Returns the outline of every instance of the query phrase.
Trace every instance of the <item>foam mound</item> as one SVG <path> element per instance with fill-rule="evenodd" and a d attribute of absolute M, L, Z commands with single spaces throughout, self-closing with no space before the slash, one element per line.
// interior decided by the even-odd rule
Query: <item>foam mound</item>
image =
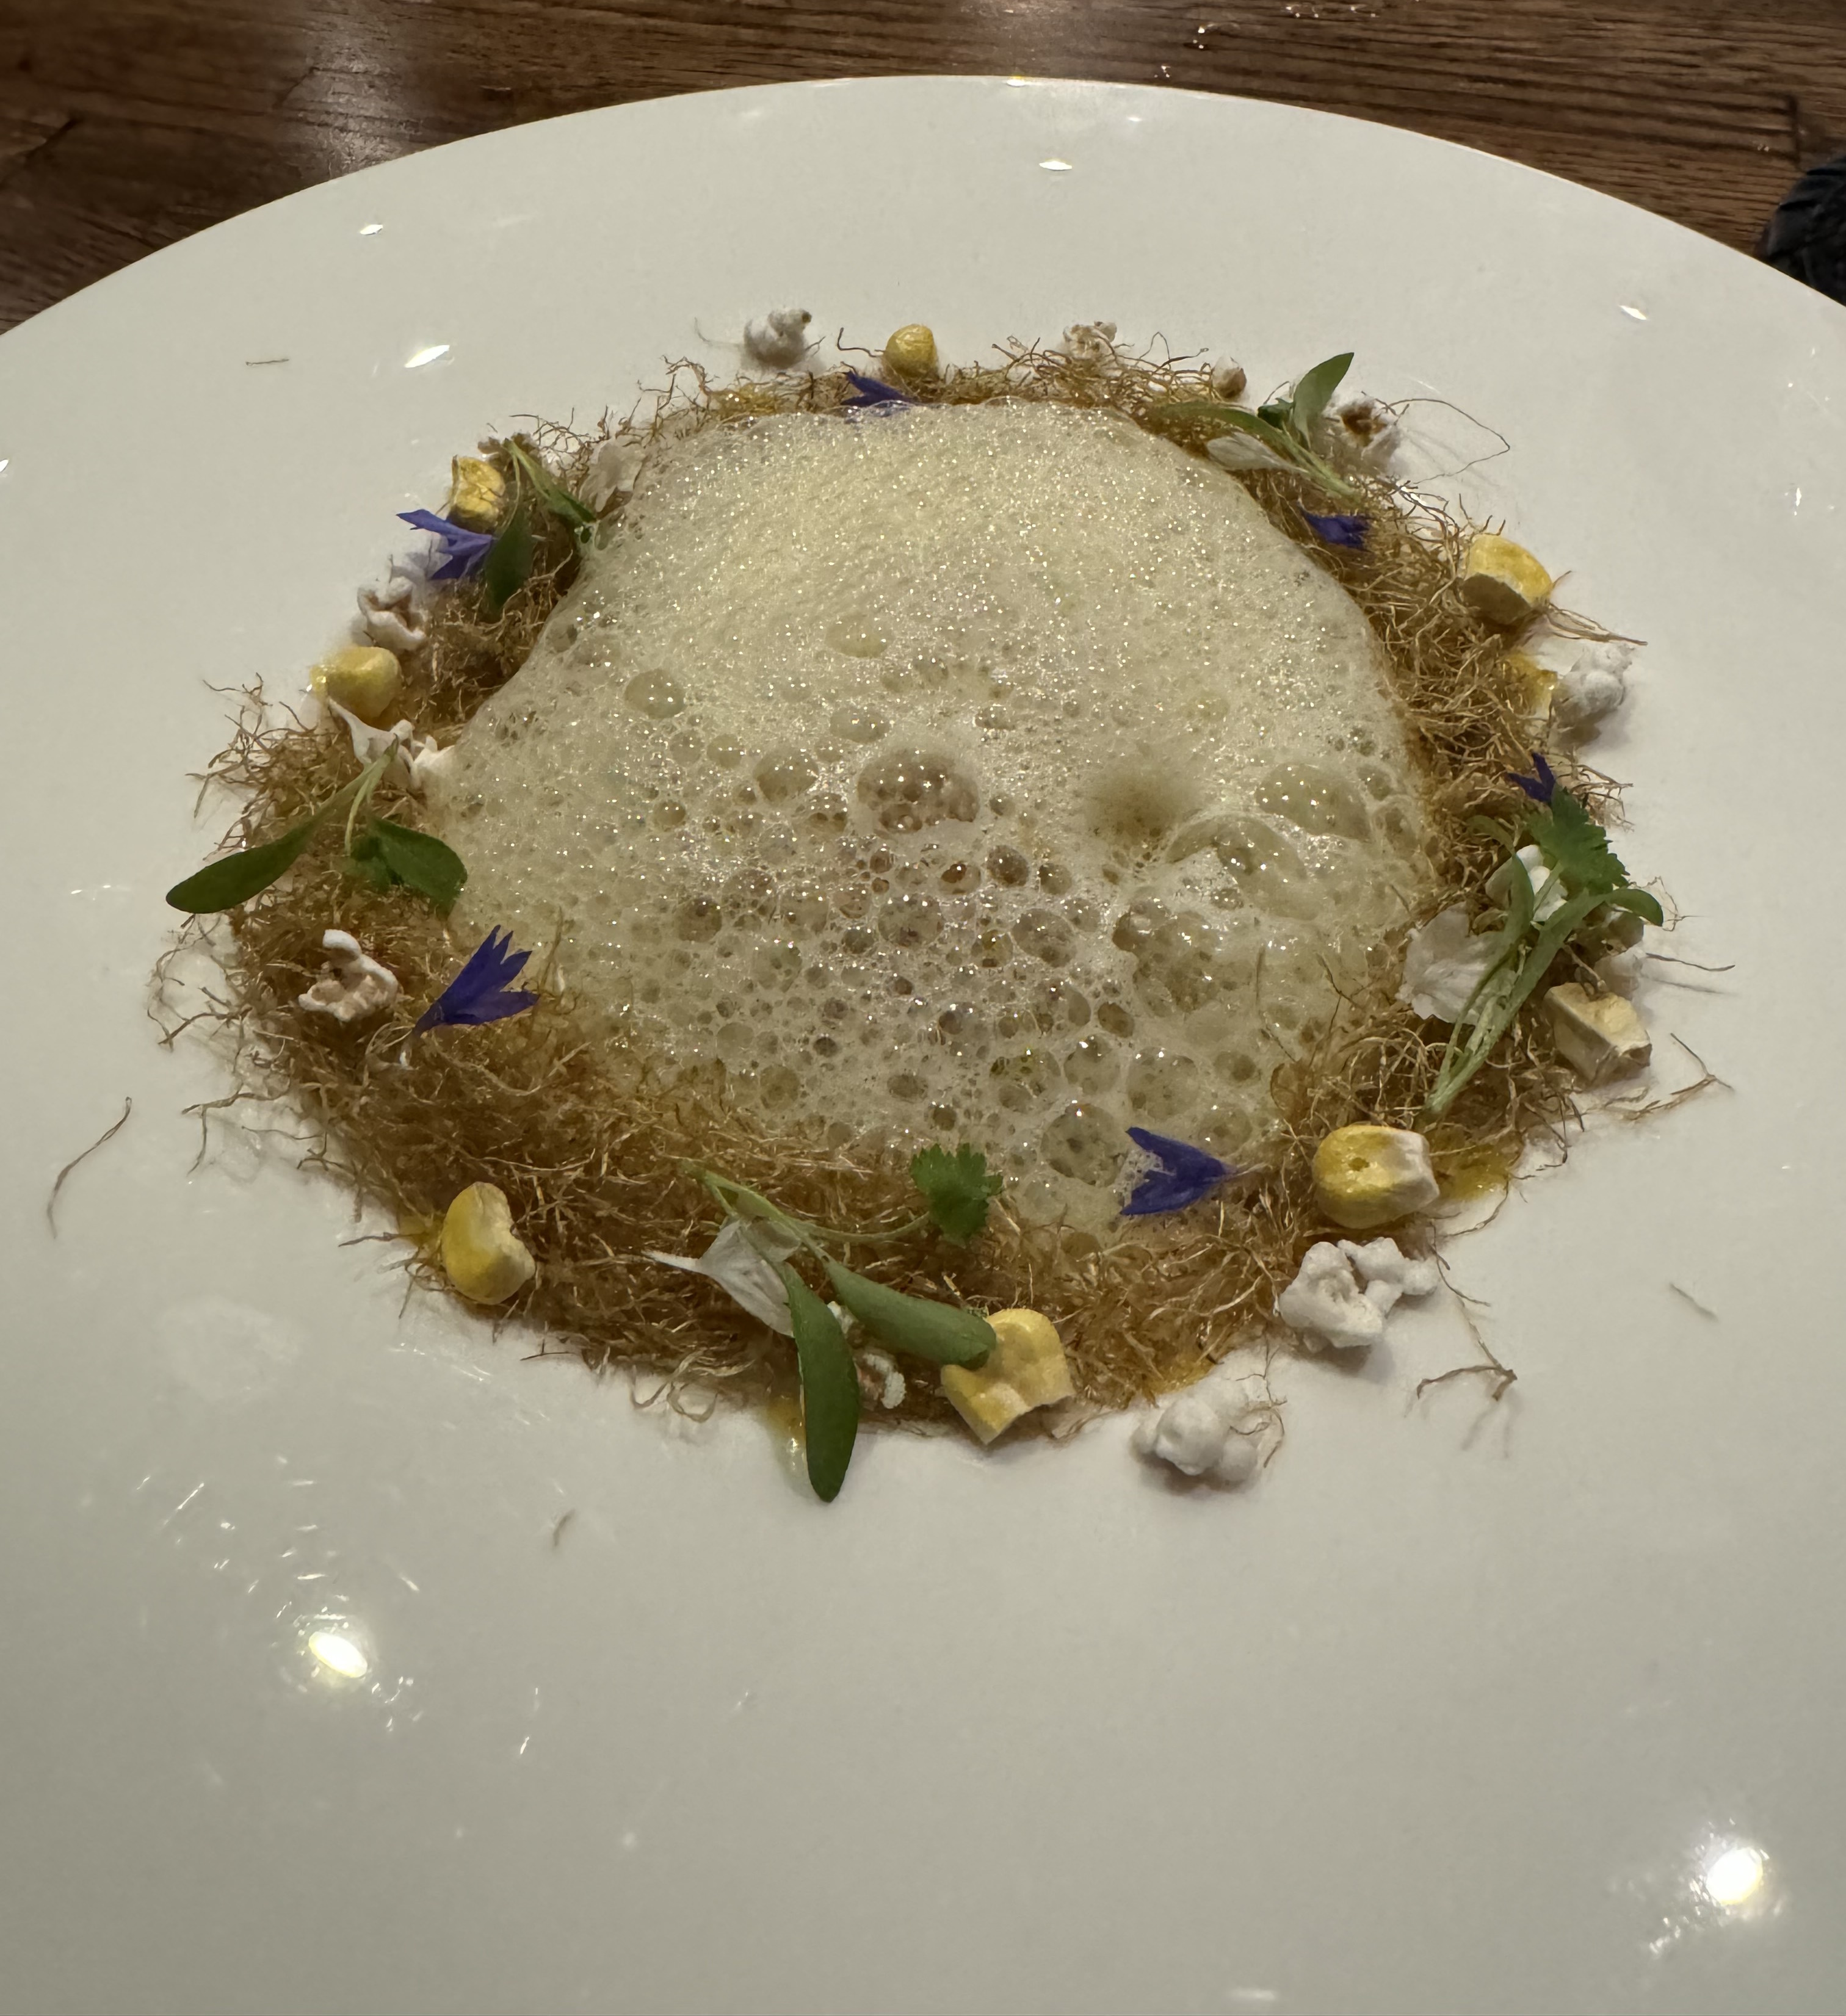
<path fill-rule="evenodd" d="M 633 502 L 520 671 L 471 721 L 431 805 L 438 828 L 471 864 L 461 932 L 507 925 L 524 944 L 559 944 L 561 969 L 588 1029 L 665 1074 L 690 1073 L 788 1132 L 813 1140 L 973 1141 L 1014 1179 L 1008 1197 L 1024 1216 L 1098 1225 L 1114 1216 L 1129 1125 L 1143 1125 L 1233 1157 L 1271 1120 L 1270 1075 L 1324 1030 L 1337 999 L 1427 882 L 1426 832 L 1404 732 L 1365 617 L 1230 476 L 1109 412 L 1003 401 L 842 418 L 785 413 L 657 445 Z"/>

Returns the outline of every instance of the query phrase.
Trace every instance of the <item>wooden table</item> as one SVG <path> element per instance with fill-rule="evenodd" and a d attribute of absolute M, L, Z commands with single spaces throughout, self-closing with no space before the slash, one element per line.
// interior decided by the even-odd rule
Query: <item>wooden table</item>
<path fill-rule="evenodd" d="M 1846 146 L 1846 0 L 1207 0 L 1195 6 L 1168 0 L 0 0 L 0 328 L 191 230 L 319 180 L 421 147 L 514 123 L 632 99 L 752 81 L 921 71 L 1055 74 L 1174 85 L 1282 99 L 1417 128 L 1581 180 L 1747 249 L 1799 168 Z"/>

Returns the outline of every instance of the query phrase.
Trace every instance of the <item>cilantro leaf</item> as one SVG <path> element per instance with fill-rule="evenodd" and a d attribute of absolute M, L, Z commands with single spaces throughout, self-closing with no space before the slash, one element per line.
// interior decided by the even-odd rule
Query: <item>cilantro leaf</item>
<path fill-rule="evenodd" d="M 1610 895 L 1629 886 L 1629 878 L 1622 862 L 1610 851 L 1606 830 L 1590 816 L 1580 801 L 1568 790 L 1556 789 L 1548 804 L 1530 806 L 1525 813 L 1527 831 L 1570 893 Z"/>
<path fill-rule="evenodd" d="M 983 1154 L 965 1143 L 953 1155 L 940 1146 L 931 1146 L 912 1158 L 910 1173 L 936 1226 L 953 1244 L 967 1244 L 984 1226 L 990 1200 L 1002 1188 L 1003 1179 L 990 1172 Z"/>

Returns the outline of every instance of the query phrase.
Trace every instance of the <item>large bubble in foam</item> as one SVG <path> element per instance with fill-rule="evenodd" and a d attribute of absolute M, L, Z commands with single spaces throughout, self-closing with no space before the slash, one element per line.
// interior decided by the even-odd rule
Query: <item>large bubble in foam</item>
<path fill-rule="evenodd" d="M 629 512 L 519 674 L 471 722 L 433 810 L 471 870 L 460 922 L 562 948 L 562 970 L 596 1028 L 640 1041 L 669 1069 L 719 1072 L 734 1099 L 804 1136 L 971 1139 L 1008 1168 L 1022 1209 L 1099 1225 L 1112 1215 L 1128 1125 L 1144 1124 L 1234 1158 L 1270 1118 L 1272 1071 L 1311 1046 L 1380 934 L 1403 916 L 1423 870 L 1422 812 L 1374 639 L 1357 607 L 1225 473 L 1106 413 L 1005 404 L 835 419 L 795 414 L 706 430 L 657 453 Z"/>

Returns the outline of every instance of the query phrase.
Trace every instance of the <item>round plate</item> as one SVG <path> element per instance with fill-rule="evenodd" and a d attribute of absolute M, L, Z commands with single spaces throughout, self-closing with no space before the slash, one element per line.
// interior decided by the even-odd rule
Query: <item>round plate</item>
<path fill-rule="evenodd" d="M 647 103 L 500 133 L 371 170 L 204 232 L 54 309 L 0 341 L 0 534 L 9 758 L 0 824 L 8 895 L 0 1483 L 6 1537 L 5 2002 L 36 2011 L 267 2011 L 1814 2009 L 1842 1996 L 1840 1534 L 1846 1368 L 1833 1269 L 1842 1130 L 1834 892 L 1846 573 L 1846 313 L 1714 244 L 1575 187 L 1404 133 L 1272 106 L 1119 87 L 963 78 L 784 86 Z M 292 692 L 448 466 L 489 423 L 626 408 L 679 355 L 727 369 L 745 316 L 791 302 L 861 343 L 923 318 L 952 358 L 1105 316 L 1130 337 L 1242 356 L 1259 391 L 1348 346 L 1365 390 L 1448 399 L 1513 443 L 1468 493 L 1561 571 L 1570 602 L 1646 640 L 1631 706 L 1597 758 L 1631 783 L 1624 856 L 1677 895 L 1687 922 L 1650 989 L 1662 1085 L 1697 1075 L 1677 1037 L 1729 1082 L 1640 1125 L 1600 1122 L 1449 1257 L 1486 1339 L 1520 1378 L 1498 1406 L 1470 1373 L 1417 1399 L 1415 1381 L 1473 1355 L 1455 1305 L 1405 1316 L 1364 1367 L 1289 1364 L 1282 1455 L 1242 1495 L 1173 1491 L 1130 1459 L 1120 1420 L 1060 1448 L 873 1438 L 836 1506 L 813 1503 L 758 1419 L 686 1421 L 405 1287 L 395 1258 L 284 1139 L 186 1117 L 227 1080 L 201 1046 L 159 1047 L 143 996 L 171 920 L 160 895 L 207 848 L 186 779 L 222 742 L 230 687 Z M 52 1177 L 133 1100 L 128 1125 L 67 1179 L 48 1228 Z"/>

